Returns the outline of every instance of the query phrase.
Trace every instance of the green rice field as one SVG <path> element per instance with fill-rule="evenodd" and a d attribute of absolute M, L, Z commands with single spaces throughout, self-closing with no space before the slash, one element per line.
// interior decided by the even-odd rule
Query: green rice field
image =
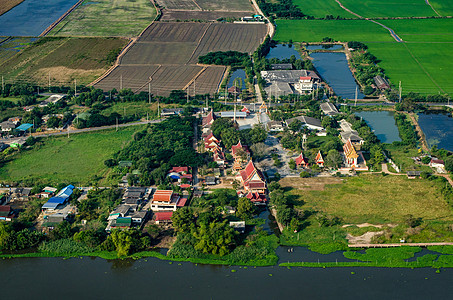
<path fill-rule="evenodd" d="M 79 7 L 60 23 L 50 32 L 49 36 L 110 36 L 131 37 L 139 35 L 156 17 L 156 11 L 151 1 L 147 0 L 137 0 L 133 1 L 121 0 L 99 0 L 97 1 L 85 0 Z"/>
<path fill-rule="evenodd" d="M 8 162 L 0 168 L 0 180 L 8 182 L 14 181 L 31 180 L 36 183 L 42 182 L 51 184 L 54 183 L 66 182 L 76 184 L 91 184 L 98 178 L 104 177 L 108 170 L 104 164 L 104 160 L 111 158 L 112 154 L 124 147 L 132 138 L 133 133 L 142 128 L 138 126 L 130 126 L 132 127 L 120 128 L 117 132 L 113 130 L 98 131 L 89 133 L 83 133 L 70 135 L 70 138 L 64 136 L 44 138 L 42 144 L 35 145 L 32 150 L 26 151 L 22 150 L 12 161 Z"/>
<path fill-rule="evenodd" d="M 393 84 L 397 85 L 401 80 L 404 94 L 411 91 L 424 94 L 453 93 L 453 78 L 451 71 L 453 67 L 453 19 L 395 19 L 391 20 L 380 20 L 383 24 L 393 29 L 405 42 L 399 44 L 392 38 L 387 30 L 373 23 L 363 20 L 277 20 L 277 28 L 275 39 L 279 41 L 310 42 L 319 42 L 326 36 L 343 42 L 356 40 L 367 44 L 370 52 L 380 60 L 379 64 L 386 72 L 387 76 Z"/>
<path fill-rule="evenodd" d="M 378 0 L 367 1 L 347 0 L 341 0 L 340 2 L 348 9 L 364 17 L 372 18 L 393 17 L 424 17 L 437 16 L 433 9 L 423 0 Z"/>
<path fill-rule="evenodd" d="M 341 8 L 335 0 L 325 0 L 321 1 L 313 0 L 293 0 L 293 3 L 299 7 L 304 14 L 318 18 L 323 18 L 327 15 L 331 15 L 335 17 L 340 16 L 338 17 L 345 18 L 357 18 L 357 17 Z"/>

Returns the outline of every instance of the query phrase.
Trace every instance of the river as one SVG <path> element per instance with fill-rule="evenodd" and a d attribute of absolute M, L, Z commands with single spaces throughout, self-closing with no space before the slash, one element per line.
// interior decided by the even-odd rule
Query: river
<path fill-rule="evenodd" d="M 0 36 L 39 36 L 43 31 L 60 17 L 74 5 L 78 0 L 48 0 L 44 1 L 40 0 L 26 0 L 1 16 L 0 17 Z"/>
<path fill-rule="evenodd" d="M 171 263 L 152 258 L 138 260 L 110 261 L 85 257 L 68 259 L 54 258 L 39 258 L 5 259 L 0 262 L 0 275 L 3 287 L 2 298 L 27 299 L 132 299 L 136 298 L 147 299 L 155 298 L 176 299 L 355 299 L 443 299 L 453 292 L 451 281 L 453 270 L 448 269 L 436 274 L 434 269 L 353 268 L 300 268 L 268 267 L 247 268 L 204 265 L 195 265 L 191 263 Z"/>

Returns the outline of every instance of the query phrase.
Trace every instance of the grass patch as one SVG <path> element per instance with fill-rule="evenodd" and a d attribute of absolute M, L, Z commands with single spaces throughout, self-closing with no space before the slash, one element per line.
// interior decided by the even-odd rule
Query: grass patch
<path fill-rule="evenodd" d="M 157 111 L 158 103 L 154 102 L 150 104 L 147 102 L 118 102 L 102 111 L 102 114 L 107 116 L 115 112 L 120 114 L 124 117 L 136 116 L 138 120 L 140 118 L 146 118 L 148 112 L 149 119 L 157 119 L 158 116 Z M 161 108 L 165 107 L 165 104 L 160 104 Z"/>
<path fill-rule="evenodd" d="M 417 165 L 411 157 L 416 157 L 420 155 L 418 149 L 410 146 L 406 146 L 390 144 L 383 144 L 384 148 L 388 153 L 390 157 L 395 163 L 399 167 L 401 168 L 402 172 L 406 172 L 410 170 L 415 170 L 426 171 L 432 173 L 431 167 L 418 164 Z"/>
<path fill-rule="evenodd" d="M 122 128 L 117 131 L 113 130 L 98 131 L 89 133 L 72 134 L 69 139 L 67 136 L 51 137 L 44 140 L 39 144 L 34 146 L 32 150 L 26 151 L 22 151 L 10 161 L 1 167 L 0 172 L 0 180 L 8 182 L 17 182 L 25 180 L 29 180 L 35 183 L 44 182 L 42 183 L 56 184 L 60 182 L 69 182 L 82 185 L 90 184 L 104 176 L 107 170 L 103 162 L 110 157 L 114 153 L 126 145 L 132 138 L 133 133 L 142 128 L 138 126 L 131 126 L 133 127 Z"/>
<path fill-rule="evenodd" d="M 47 85 L 50 77 L 52 85 L 72 84 L 76 78 L 78 84 L 88 84 L 101 75 L 113 64 L 119 51 L 127 44 L 127 40 L 120 38 L 42 38 L 0 65 L 5 80 L 20 80 Z"/>
<path fill-rule="evenodd" d="M 156 11 L 151 1 L 145 0 L 128 1 L 124 0 L 117 0 L 115 1 L 101 0 L 96 1 L 86 0 L 81 5 L 51 31 L 49 35 L 60 36 L 119 36 L 130 37 L 139 35 L 156 17 Z"/>

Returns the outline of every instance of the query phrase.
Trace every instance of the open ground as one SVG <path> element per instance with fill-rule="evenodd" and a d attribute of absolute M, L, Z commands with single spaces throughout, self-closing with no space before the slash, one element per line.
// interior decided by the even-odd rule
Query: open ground
<path fill-rule="evenodd" d="M 266 26 L 261 24 L 238 24 L 178 22 L 155 22 L 145 31 L 139 39 L 121 58 L 120 65 L 104 78 L 94 85 L 98 88 L 109 90 L 116 88 L 131 88 L 134 92 L 141 91 L 148 91 L 149 84 L 153 94 L 168 95 L 172 90 L 181 89 L 187 90 L 191 93 L 215 93 L 224 75 L 225 67 L 221 66 L 204 66 L 198 65 L 198 57 L 212 51 L 223 51 L 232 50 L 250 53 L 256 49 L 266 34 Z"/>
<path fill-rule="evenodd" d="M 25 151 L 18 153 L 14 160 L 8 162 L 0 168 L 0 180 L 10 181 L 32 180 L 36 183 L 42 182 L 43 183 L 56 184 L 62 182 L 71 182 L 78 185 L 86 185 L 95 182 L 98 177 L 102 178 L 108 170 L 103 161 L 110 158 L 112 154 L 119 150 L 132 140 L 132 134 L 141 128 L 133 125 L 132 127 L 120 128 L 117 132 L 114 130 L 109 130 L 89 133 L 73 134 L 69 138 L 66 136 L 46 138 L 44 143 L 29 151 Z"/>
<path fill-rule="evenodd" d="M 150 0 L 138 0 L 134 1 L 118 0 L 113 1 L 103 0 L 95 1 L 85 0 L 80 6 L 54 28 L 49 35 L 58 36 L 112 36 L 131 37 L 139 35 L 156 17 L 156 10 Z"/>
<path fill-rule="evenodd" d="M 7 82 L 22 81 L 33 82 L 43 84 L 48 84 L 50 76 L 51 85 L 59 85 L 73 83 L 75 79 L 80 84 L 88 84 L 101 75 L 112 65 L 117 55 L 123 47 L 127 44 L 128 40 L 121 38 L 42 38 L 5 62 L 0 64 L 1 74 Z"/>

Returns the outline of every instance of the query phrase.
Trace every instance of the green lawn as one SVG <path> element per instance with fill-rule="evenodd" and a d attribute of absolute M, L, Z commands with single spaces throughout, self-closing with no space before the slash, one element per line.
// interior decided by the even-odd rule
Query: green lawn
<path fill-rule="evenodd" d="M 11 181 L 32 180 L 36 183 L 40 182 L 52 184 L 56 184 L 62 182 L 84 185 L 94 182 L 97 176 L 104 176 L 107 170 L 103 163 L 106 159 L 111 158 L 112 154 L 124 147 L 132 138 L 133 133 L 140 129 L 141 127 L 134 126 L 121 129 L 117 132 L 113 130 L 100 131 L 89 133 L 72 134 L 69 139 L 67 136 L 44 138 L 43 144 L 34 146 L 33 150 L 23 151 L 15 156 L 13 160 L 5 164 L 0 170 L 0 180 L 9 182 Z"/>
<path fill-rule="evenodd" d="M 340 184 L 327 185 L 325 189 L 320 191 L 306 191 L 298 189 L 294 189 L 289 192 L 305 202 L 299 207 L 304 210 L 311 209 L 326 213 L 327 215 L 340 217 L 344 223 L 352 223 L 356 224 L 367 222 L 374 224 L 399 223 L 405 220 L 406 216 L 410 214 L 431 221 L 453 221 L 453 215 L 452 210 L 438 190 L 438 186 L 434 182 L 427 180 L 410 180 L 403 176 L 384 176 L 376 174 L 363 174 L 358 177 L 353 177 L 346 179 Z"/>
<path fill-rule="evenodd" d="M 137 0 L 133 1 L 121 0 L 116 0 L 112 1 L 104 0 L 93 1 L 89 0 L 85 0 L 83 4 L 80 6 L 52 30 L 49 35 L 66 36 L 114 36 L 131 37 L 139 35 L 156 17 L 156 11 L 151 1 L 147 0 Z"/>
<path fill-rule="evenodd" d="M 415 157 L 420 155 L 418 149 L 407 146 L 395 146 L 392 144 L 384 144 L 384 147 L 393 161 L 401 168 L 404 173 L 410 170 L 418 170 L 423 171 L 432 172 L 431 167 L 415 164 L 414 160 L 410 157 Z"/>
<path fill-rule="evenodd" d="M 118 102 L 113 105 L 109 107 L 101 112 L 105 115 L 109 115 L 114 112 L 118 113 L 124 116 L 137 116 L 137 118 L 146 118 L 147 112 L 150 119 L 157 119 L 157 103 L 153 102 L 152 104 L 145 102 L 128 102 L 124 103 Z M 160 108 L 163 108 L 162 104 Z"/>

